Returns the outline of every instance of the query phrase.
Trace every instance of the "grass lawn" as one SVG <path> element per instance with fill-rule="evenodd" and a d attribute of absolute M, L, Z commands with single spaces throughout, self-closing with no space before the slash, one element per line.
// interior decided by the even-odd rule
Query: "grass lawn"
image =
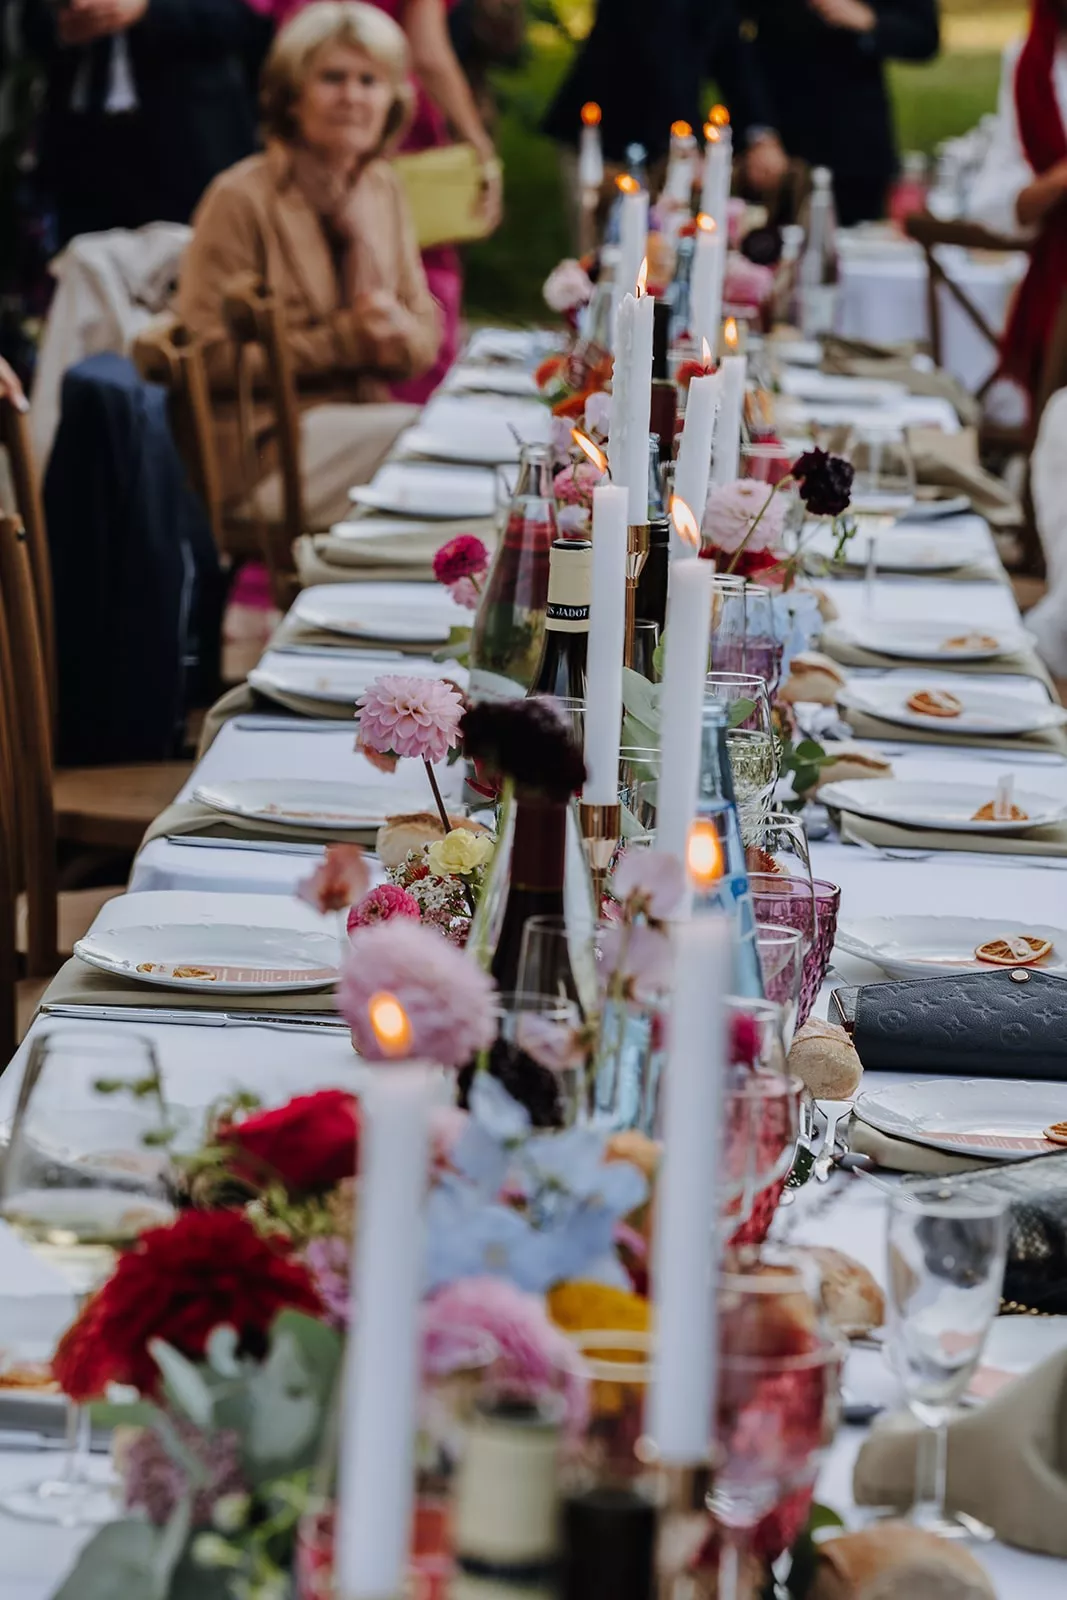
<path fill-rule="evenodd" d="M 495 237 L 467 250 L 467 308 L 472 317 L 522 321 L 546 316 L 540 292 L 544 277 L 570 246 L 561 203 L 555 146 L 537 132 L 538 122 L 565 70 L 573 45 L 565 33 L 545 19 L 543 5 L 534 5 L 526 60 L 518 70 L 498 74 L 496 82 L 501 115 L 496 137 L 506 169 L 507 219 Z M 892 64 L 890 74 L 901 148 L 931 151 L 942 139 L 964 132 L 995 105 L 1002 45 L 1020 28 L 1023 14 L 1006 0 L 943 0 L 948 47 L 937 61 L 921 66 Z"/>

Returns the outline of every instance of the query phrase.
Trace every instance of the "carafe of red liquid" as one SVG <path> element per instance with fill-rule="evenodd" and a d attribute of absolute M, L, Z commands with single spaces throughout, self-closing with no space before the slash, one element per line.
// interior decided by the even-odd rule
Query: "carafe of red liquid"
<path fill-rule="evenodd" d="M 549 553 L 558 531 L 550 446 L 528 445 L 522 448 L 519 476 L 505 526 L 477 612 L 470 644 L 470 697 L 474 701 L 523 697 L 533 682 L 542 654 L 548 593 Z"/>

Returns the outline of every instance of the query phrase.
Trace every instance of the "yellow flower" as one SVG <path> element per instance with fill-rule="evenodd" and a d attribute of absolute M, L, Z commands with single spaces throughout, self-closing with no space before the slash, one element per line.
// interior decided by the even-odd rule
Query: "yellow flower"
<path fill-rule="evenodd" d="M 646 1332 L 650 1326 L 650 1309 L 648 1300 L 632 1292 L 596 1282 L 575 1280 L 558 1284 L 548 1293 L 548 1308 L 552 1319 L 568 1332 L 599 1331 Z"/>
<path fill-rule="evenodd" d="M 433 843 L 429 848 L 428 861 L 431 872 L 438 876 L 471 874 L 486 863 L 492 852 L 493 846 L 491 838 L 485 834 L 475 834 L 465 829 L 454 829 L 443 839 Z"/>

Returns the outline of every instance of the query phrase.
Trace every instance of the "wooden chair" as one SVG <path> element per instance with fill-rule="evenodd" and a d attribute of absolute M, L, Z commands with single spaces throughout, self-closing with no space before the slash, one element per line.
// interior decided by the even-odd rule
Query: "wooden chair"
<path fill-rule="evenodd" d="M 26 531 L 33 574 L 50 700 L 54 715 L 56 700 L 56 661 L 54 612 L 49 553 L 43 505 L 30 434 L 28 412 L 21 410 L 5 395 L 0 400 L 0 445 L 6 450 L 14 491 L 16 509 Z"/>
<path fill-rule="evenodd" d="M 59 892 L 51 764 L 52 736 L 44 654 L 37 611 L 29 538 L 18 517 L 0 517 L 0 844 L 4 858 L 0 866 L 0 1037 L 5 1048 L 25 1030 L 48 980 L 107 900 L 124 891 L 118 886 Z"/>

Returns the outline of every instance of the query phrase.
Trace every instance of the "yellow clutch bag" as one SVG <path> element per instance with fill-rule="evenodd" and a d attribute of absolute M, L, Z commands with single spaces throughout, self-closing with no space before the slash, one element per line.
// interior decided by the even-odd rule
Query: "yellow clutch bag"
<path fill-rule="evenodd" d="M 464 143 L 454 144 L 398 156 L 393 159 L 394 169 L 403 186 L 412 216 L 420 250 L 447 243 L 460 243 L 483 238 L 488 230 L 479 209 L 482 189 L 482 166 L 472 145 Z"/>

